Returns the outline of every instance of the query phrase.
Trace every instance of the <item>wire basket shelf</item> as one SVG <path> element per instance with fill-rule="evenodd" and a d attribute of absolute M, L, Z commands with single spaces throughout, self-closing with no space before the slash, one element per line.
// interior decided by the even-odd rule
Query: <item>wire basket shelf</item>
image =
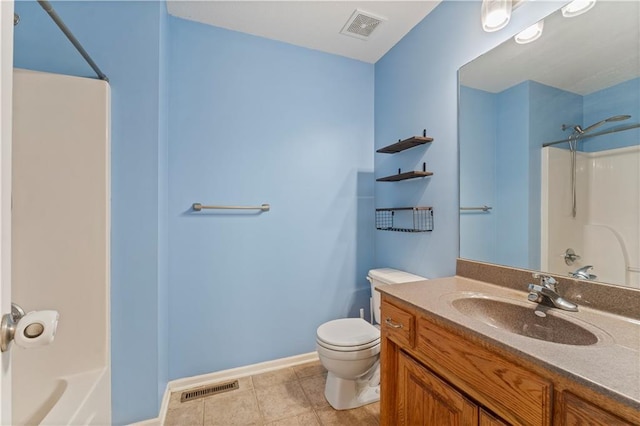
<path fill-rule="evenodd" d="M 416 232 L 428 232 L 433 231 L 434 224 L 432 207 L 402 207 L 400 208 L 382 208 L 376 209 L 376 229 L 390 231 L 415 233 Z"/>

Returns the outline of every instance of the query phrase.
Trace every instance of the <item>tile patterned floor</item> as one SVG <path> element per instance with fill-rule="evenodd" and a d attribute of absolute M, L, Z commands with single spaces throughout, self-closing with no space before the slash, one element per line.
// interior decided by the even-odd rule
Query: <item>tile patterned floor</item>
<path fill-rule="evenodd" d="M 318 426 L 322 425 L 341 426 L 379 426 L 379 403 L 370 404 L 353 410 L 336 411 L 329 405 L 324 397 L 324 390 L 326 371 L 319 362 L 315 361 L 290 368 L 286 368 L 258 375 L 240 378 L 237 390 L 183 403 L 180 402 L 180 392 L 172 394 L 165 422 L 165 426 L 208 426 L 212 425 L 229 426 L 247 426 L 251 425 L 274 426 Z"/>

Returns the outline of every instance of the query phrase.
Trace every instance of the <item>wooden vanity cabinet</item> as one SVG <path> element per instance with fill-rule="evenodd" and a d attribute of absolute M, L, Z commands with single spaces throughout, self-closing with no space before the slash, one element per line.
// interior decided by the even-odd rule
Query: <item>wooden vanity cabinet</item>
<path fill-rule="evenodd" d="M 399 426 L 430 425 L 448 424 L 452 425 L 477 426 L 479 417 L 478 405 L 472 402 L 451 386 L 445 382 L 404 352 L 400 351 L 398 363 L 398 417 L 395 424 Z"/>
<path fill-rule="evenodd" d="M 597 406 L 574 395 L 571 392 L 565 391 L 562 394 L 561 409 L 559 410 L 556 423 L 562 426 L 586 425 L 601 426 L 631 426 L 632 423 L 627 422 Z"/>
<path fill-rule="evenodd" d="M 565 378 L 501 350 L 480 339 L 467 337 L 463 332 L 437 322 L 410 305 L 384 294 L 382 298 L 381 353 L 381 426 L 464 425 L 498 426 L 512 425 L 559 426 L 588 425 L 640 425 L 640 420 L 636 423 L 636 411 L 609 400 Z M 592 402 L 572 394 L 574 390 Z M 610 412 L 633 420 L 628 422 Z"/>

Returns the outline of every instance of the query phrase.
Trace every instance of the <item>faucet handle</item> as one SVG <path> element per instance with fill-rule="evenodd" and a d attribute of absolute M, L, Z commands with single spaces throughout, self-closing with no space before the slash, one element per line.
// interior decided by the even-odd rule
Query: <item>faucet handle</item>
<path fill-rule="evenodd" d="M 542 300 L 542 296 L 539 294 L 534 292 L 530 292 L 527 298 L 527 299 L 532 302 L 540 303 Z"/>
<path fill-rule="evenodd" d="M 533 278 L 540 279 L 540 285 L 551 289 L 555 291 L 555 285 L 557 284 L 557 280 L 554 278 L 550 276 L 542 274 L 536 273 L 532 273 Z"/>

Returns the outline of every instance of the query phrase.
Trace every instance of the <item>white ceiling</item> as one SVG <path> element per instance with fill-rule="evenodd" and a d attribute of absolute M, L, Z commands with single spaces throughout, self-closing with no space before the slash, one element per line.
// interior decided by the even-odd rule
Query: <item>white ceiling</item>
<path fill-rule="evenodd" d="M 598 1 L 593 9 L 582 15 L 572 18 L 564 18 L 559 11 L 546 18 L 542 37 L 535 42 L 525 45 L 518 45 L 511 39 L 463 67 L 460 74 L 460 83 L 466 86 L 497 93 L 523 81 L 530 80 L 579 94 L 584 95 L 640 76 L 640 1 Z"/>
<path fill-rule="evenodd" d="M 299 46 L 347 57 L 374 64 L 417 24 L 439 4 L 441 0 L 415 1 L 312 1 L 308 0 L 286 1 L 250 1 L 240 0 L 230 1 L 210 0 L 206 1 L 170 0 L 167 4 L 169 13 L 177 17 L 284 42 Z M 373 32 L 367 41 L 339 33 L 356 8 L 385 19 Z"/>

